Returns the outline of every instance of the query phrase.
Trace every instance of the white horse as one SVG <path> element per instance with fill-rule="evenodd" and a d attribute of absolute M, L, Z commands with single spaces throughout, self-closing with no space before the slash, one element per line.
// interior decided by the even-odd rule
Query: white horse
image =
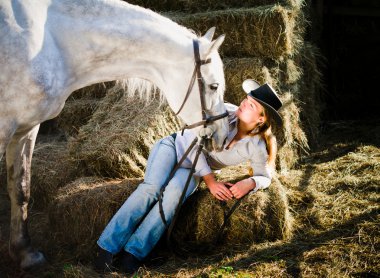
<path fill-rule="evenodd" d="M 30 191 L 30 175 L 31 160 L 36 137 L 40 123 L 57 116 L 62 109 L 66 100 L 73 91 L 88 85 L 101 82 L 135 77 L 151 81 L 162 91 L 170 107 L 175 111 L 179 110 L 187 92 L 195 64 L 193 45 L 194 40 L 199 43 L 200 58 L 204 60 L 211 58 L 211 62 L 200 66 L 204 81 L 206 114 L 212 116 L 224 113 L 223 97 L 225 85 L 223 66 L 218 50 L 224 39 L 224 35 L 212 41 L 213 27 L 202 37 L 197 37 L 194 33 L 166 18 L 146 9 L 115 0 L 5 0 L 0 2 L 0 161 L 5 152 L 8 177 L 8 190 L 11 202 L 10 256 L 25 269 L 42 264 L 45 260 L 43 254 L 31 246 L 26 224 Z M 186 123 L 191 124 L 202 119 L 199 87 L 195 84 L 179 116 Z M 212 149 L 220 149 L 227 134 L 227 121 L 226 118 L 213 122 Z"/>

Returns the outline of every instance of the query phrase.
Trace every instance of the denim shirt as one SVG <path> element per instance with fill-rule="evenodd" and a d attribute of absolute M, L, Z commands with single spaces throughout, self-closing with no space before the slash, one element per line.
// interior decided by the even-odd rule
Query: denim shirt
<path fill-rule="evenodd" d="M 255 192 L 259 189 L 267 188 L 270 185 L 272 177 L 271 169 L 267 163 L 268 155 L 265 142 L 259 135 L 252 136 L 248 136 L 236 142 L 233 146 L 228 149 L 225 148 L 233 139 L 237 132 L 237 118 L 235 113 L 238 107 L 232 104 L 226 103 L 226 108 L 229 113 L 228 119 L 229 121 L 229 133 L 223 150 L 219 152 L 212 151 L 210 152 L 205 151 L 200 155 L 196 166 L 194 175 L 198 177 L 202 177 L 210 173 L 214 170 L 219 170 L 227 166 L 237 165 L 241 163 L 249 161 L 254 171 L 252 178 L 256 181 L 256 186 L 253 192 Z M 178 131 L 175 142 L 178 162 L 180 160 L 190 144 L 196 136 L 191 130 L 185 130 L 183 136 Z M 196 152 L 196 146 L 182 164 L 182 167 L 187 168 L 191 168 Z"/>

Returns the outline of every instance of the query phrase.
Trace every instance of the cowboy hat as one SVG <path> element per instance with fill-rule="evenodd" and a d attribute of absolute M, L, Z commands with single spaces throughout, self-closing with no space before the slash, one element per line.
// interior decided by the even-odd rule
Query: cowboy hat
<path fill-rule="evenodd" d="M 264 106 L 266 111 L 270 113 L 277 125 L 282 126 L 282 119 L 278 111 L 282 107 L 282 103 L 275 91 L 268 83 L 260 86 L 255 80 L 251 79 L 246 79 L 242 84 L 243 90 L 251 97 L 256 100 L 262 105 Z"/>

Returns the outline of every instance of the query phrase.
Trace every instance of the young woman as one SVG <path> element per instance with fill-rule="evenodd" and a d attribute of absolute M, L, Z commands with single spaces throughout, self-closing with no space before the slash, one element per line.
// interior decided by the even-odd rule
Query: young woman
<path fill-rule="evenodd" d="M 281 125 L 282 121 L 278 111 L 283 105 L 271 86 L 267 84 L 260 86 L 256 81 L 249 79 L 243 82 L 243 89 L 248 95 L 241 103 L 239 107 L 231 104 L 226 104 L 226 108 L 229 113 L 230 130 L 224 148 L 221 152 L 203 152 L 200 156 L 186 193 L 186 199 L 194 192 L 200 178 L 205 182 L 212 195 L 219 200 L 226 201 L 236 198 L 238 199 L 251 192 L 266 188 L 270 185 L 277 151 L 275 138 L 271 132 L 271 124 Z M 122 270 L 128 273 L 133 273 L 139 268 L 140 264 L 153 248 L 164 232 L 166 227 L 161 218 L 159 210 L 158 197 L 161 188 L 165 186 L 162 202 L 166 222 L 170 223 L 185 185 L 195 154 L 195 149 L 190 153 L 172 178 L 168 181 L 171 171 L 183 155 L 195 136 L 191 131 L 186 130 L 183 135 L 179 132 L 158 141 L 154 146 L 149 156 L 144 180 L 125 202 L 108 224 L 97 242 L 99 250 L 94 266 L 100 271 L 104 271 L 112 265 L 112 256 L 120 252 Z M 234 184 L 216 180 L 212 170 L 217 170 L 230 165 L 235 165 L 249 160 L 254 171 L 253 177 L 239 181 Z"/>

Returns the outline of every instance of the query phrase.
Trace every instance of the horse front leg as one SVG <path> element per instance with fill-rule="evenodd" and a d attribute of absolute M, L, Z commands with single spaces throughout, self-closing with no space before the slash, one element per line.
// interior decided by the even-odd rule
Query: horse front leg
<path fill-rule="evenodd" d="M 27 227 L 28 217 L 28 204 L 30 196 L 31 163 L 32 155 L 39 126 L 39 124 L 27 132 L 21 134 L 16 132 L 6 150 L 6 157 L 8 180 L 8 191 L 11 202 L 11 215 L 10 238 L 9 252 L 11 257 L 20 264 L 21 268 L 28 269 L 45 264 L 45 259 L 43 254 L 35 250 L 31 246 L 31 241 L 29 236 Z"/>

